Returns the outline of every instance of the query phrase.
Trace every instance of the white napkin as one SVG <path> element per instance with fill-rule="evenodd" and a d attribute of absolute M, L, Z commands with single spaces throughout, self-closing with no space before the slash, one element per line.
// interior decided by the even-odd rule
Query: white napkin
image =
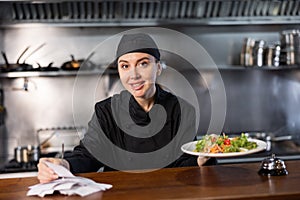
<path fill-rule="evenodd" d="M 99 191 L 104 191 L 113 187 L 109 184 L 97 183 L 90 179 L 73 175 L 69 170 L 62 166 L 58 165 L 45 161 L 45 164 L 52 169 L 61 178 L 50 182 L 49 183 L 39 184 L 34 185 L 29 187 L 30 190 L 27 192 L 27 196 L 32 196 L 37 195 L 41 197 L 43 197 L 46 195 L 52 194 L 55 192 L 53 191 L 58 191 L 62 194 L 67 195 L 72 195 L 76 194 L 81 196 L 83 197 Z"/>

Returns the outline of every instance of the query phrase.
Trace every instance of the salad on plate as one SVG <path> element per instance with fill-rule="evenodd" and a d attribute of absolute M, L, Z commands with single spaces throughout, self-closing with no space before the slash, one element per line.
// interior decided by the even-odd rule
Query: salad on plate
<path fill-rule="evenodd" d="M 258 144 L 254 141 L 250 141 L 247 136 L 243 133 L 242 132 L 240 136 L 232 137 L 234 138 L 229 138 L 227 134 L 226 136 L 224 132 L 222 135 L 211 134 L 203 136 L 203 138 L 202 139 L 197 141 L 194 151 L 196 152 L 209 153 L 230 153 L 248 151 L 254 149 L 258 147 Z"/>

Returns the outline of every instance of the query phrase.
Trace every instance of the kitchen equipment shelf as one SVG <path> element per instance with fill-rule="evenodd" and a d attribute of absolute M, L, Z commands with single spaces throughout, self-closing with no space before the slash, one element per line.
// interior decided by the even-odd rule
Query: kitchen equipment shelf
<path fill-rule="evenodd" d="M 0 73 L 0 78 L 15 78 L 34 77 L 49 77 L 68 76 L 75 76 L 80 75 L 78 76 L 86 75 L 90 75 L 109 74 L 115 74 L 117 73 L 116 70 L 106 70 L 102 69 L 102 70 L 97 69 L 99 70 L 94 70 L 86 71 L 82 70 L 76 71 L 49 71 L 45 72 L 35 71 L 30 71 L 14 72 L 10 72 Z"/>
<path fill-rule="evenodd" d="M 256 66 L 247 66 L 249 67 L 238 65 L 220 64 L 221 65 L 217 65 L 216 64 L 217 68 L 213 67 L 209 68 L 210 67 L 204 67 L 198 66 L 197 69 L 201 71 L 210 71 L 214 70 L 229 71 L 240 71 L 253 70 L 272 71 L 279 71 L 296 70 L 300 70 L 300 66 L 298 65 L 283 65 L 276 67 L 264 66 L 260 67 Z"/>
<path fill-rule="evenodd" d="M 268 71 L 268 70 L 272 71 L 283 70 L 300 70 L 300 66 L 298 65 L 282 65 L 277 67 L 273 66 L 261 66 L 263 67 L 255 66 L 250 66 L 232 65 L 218 65 L 218 69 L 221 70 L 264 70 Z"/>
<path fill-rule="evenodd" d="M 63 70 L 57 71 L 33 71 L 11 72 L 5 72 L 0 73 L 0 78 L 15 78 L 34 77 L 49 77 L 70 76 L 76 76 L 93 75 L 106 74 L 115 75 L 118 73 L 117 70 L 110 69 L 106 70 L 102 69 L 96 69 L 98 70 L 94 70 L 64 71 Z M 274 71 L 283 70 L 281 71 L 288 70 L 300 70 L 300 66 L 296 65 L 285 66 L 273 67 L 258 67 L 254 66 L 250 67 L 246 67 L 238 65 L 218 65 L 218 70 L 223 70 L 221 71 L 232 70 L 257 70 Z M 203 68 L 199 67 L 198 69 L 202 71 L 202 70 L 207 71 L 213 70 L 217 70 L 216 68 Z"/>

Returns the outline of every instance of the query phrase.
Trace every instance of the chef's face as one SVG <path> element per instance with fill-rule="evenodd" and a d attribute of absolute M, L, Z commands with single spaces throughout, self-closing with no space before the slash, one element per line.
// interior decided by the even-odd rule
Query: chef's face
<path fill-rule="evenodd" d="M 155 84 L 157 76 L 161 74 L 161 66 L 159 62 L 152 55 L 145 53 L 134 52 L 134 53 L 125 54 L 119 57 L 118 62 L 118 68 L 120 79 L 124 87 L 137 99 L 141 98 L 148 99 L 152 97 L 155 93 Z"/>

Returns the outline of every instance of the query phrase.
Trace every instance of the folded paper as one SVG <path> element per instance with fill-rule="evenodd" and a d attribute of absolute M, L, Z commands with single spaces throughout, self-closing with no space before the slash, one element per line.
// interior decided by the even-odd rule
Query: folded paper
<path fill-rule="evenodd" d="M 51 163 L 46 161 L 45 164 L 53 170 L 60 178 L 55 180 L 48 183 L 41 184 L 37 184 L 29 187 L 29 191 L 27 192 L 27 196 L 32 196 L 36 195 L 41 197 L 52 194 L 56 191 L 60 192 L 61 194 L 68 195 L 79 195 L 83 197 L 99 191 L 104 191 L 113 187 L 110 184 L 98 183 L 90 179 L 73 175 L 69 170 L 62 166 Z"/>

